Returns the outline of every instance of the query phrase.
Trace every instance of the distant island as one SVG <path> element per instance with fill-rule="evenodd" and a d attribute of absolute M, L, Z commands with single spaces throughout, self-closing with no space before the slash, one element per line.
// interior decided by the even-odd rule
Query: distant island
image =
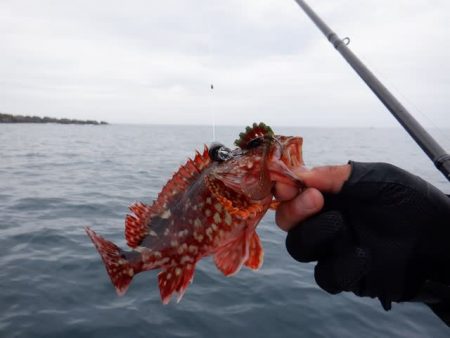
<path fill-rule="evenodd" d="M 64 118 L 60 119 L 48 117 L 28 116 L 18 115 L 4 114 L 0 113 L 0 123 L 48 123 L 69 124 L 92 125 L 107 125 L 108 123 L 104 121 L 99 122 L 94 120 L 80 120 L 70 119 Z"/>

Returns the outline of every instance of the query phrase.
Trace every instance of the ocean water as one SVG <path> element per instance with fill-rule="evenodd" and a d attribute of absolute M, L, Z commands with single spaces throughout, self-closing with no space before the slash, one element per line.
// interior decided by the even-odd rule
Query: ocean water
<path fill-rule="evenodd" d="M 194 281 L 179 304 L 161 305 L 155 271 L 138 274 L 125 296 L 117 297 L 98 254 L 82 228 L 88 224 L 100 234 L 124 247 L 123 228 L 128 205 L 135 201 L 151 202 L 169 177 L 197 149 L 210 142 L 211 128 L 187 126 L 129 126 L 125 125 L 87 126 L 29 124 L 25 125 L 4 125 L 0 129 L 0 337 L 252 337 L 448 337 L 450 330 L 422 304 L 394 304 L 392 311 L 385 312 L 376 300 L 359 298 L 349 293 L 332 296 L 316 287 L 313 277 L 313 264 L 299 264 L 287 254 L 284 244 L 285 234 L 276 227 L 272 211 L 265 216 L 258 229 L 265 251 L 265 261 L 261 271 L 254 272 L 244 268 L 234 277 L 225 278 L 215 267 L 211 259 L 204 259 L 198 264 Z M 418 174 L 446 192 L 450 193 L 450 185 L 401 129 L 364 129 L 276 128 L 277 133 L 304 136 L 304 160 L 310 166 L 345 162 L 349 160 L 390 162 Z M 234 127 L 218 127 L 217 139 L 230 146 L 242 128 Z M 450 141 L 443 136 L 443 146 L 450 150 Z M 450 135 L 446 130 L 441 135 Z"/>

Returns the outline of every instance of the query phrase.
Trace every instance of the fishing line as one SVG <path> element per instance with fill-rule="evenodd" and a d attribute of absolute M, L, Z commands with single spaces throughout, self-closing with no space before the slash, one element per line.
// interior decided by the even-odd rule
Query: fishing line
<path fill-rule="evenodd" d="M 210 110 L 211 114 L 212 130 L 212 142 L 215 142 L 216 140 L 216 119 L 214 105 L 214 100 L 213 96 L 214 92 L 214 86 L 212 83 L 210 86 Z"/>
<path fill-rule="evenodd" d="M 381 71 L 372 65 L 371 66 L 379 76 L 381 78 L 388 84 L 392 91 L 396 93 L 405 102 L 417 113 L 425 119 L 431 126 L 434 130 L 436 132 L 440 135 L 441 140 L 450 143 L 450 137 L 445 133 L 443 129 L 436 124 L 431 117 L 426 114 L 423 109 L 421 109 L 398 88 L 385 73 Z"/>
<path fill-rule="evenodd" d="M 208 37 L 207 41 L 208 55 L 208 59 L 207 63 L 208 69 L 208 73 L 210 77 L 210 80 L 212 80 L 212 72 L 211 70 L 213 62 L 212 59 L 212 34 L 211 15 L 205 9 L 207 26 Z M 209 100 L 208 98 L 209 103 L 208 107 L 210 112 L 210 116 L 212 127 L 212 143 L 216 142 L 216 115 L 214 101 L 214 85 L 211 81 L 210 87 Z"/>

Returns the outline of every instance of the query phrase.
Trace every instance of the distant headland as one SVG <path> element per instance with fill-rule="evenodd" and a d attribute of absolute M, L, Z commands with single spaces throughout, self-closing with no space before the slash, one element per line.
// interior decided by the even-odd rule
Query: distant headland
<path fill-rule="evenodd" d="M 4 114 L 0 113 L 0 123 L 51 123 L 64 124 L 97 125 L 105 125 L 109 123 L 102 121 L 99 122 L 94 120 L 79 120 L 63 118 L 61 119 L 48 117 L 28 116 L 18 115 Z"/>

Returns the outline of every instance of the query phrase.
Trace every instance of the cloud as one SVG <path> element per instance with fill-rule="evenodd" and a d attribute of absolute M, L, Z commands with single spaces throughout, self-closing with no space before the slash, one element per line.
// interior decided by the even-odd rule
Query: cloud
<path fill-rule="evenodd" d="M 91 118 L 123 123 L 173 123 L 210 124 L 213 112 L 219 124 L 247 124 L 254 121 L 264 121 L 275 125 L 366 126 L 389 126 L 397 124 L 385 109 L 308 19 L 294 1 L 258 0 L 230 0 L 226 2 L 191 0 L 146 1 L 134 0 L 126 1 L 7 1 L 0 2 L 0 44 L 3 48 L 0 60 L 0 111 L 77 118 Z M 331 1 L 317 0 L 309 3 L 342 37 L 348 35 L 351 39 L 350 46 L 423 122 L 450 127 L 450 118 L 447 114 L 450 66 L 448 62 L 450 49 L 447 35 L 450 9 L 450 3 L 441 0 L 431 3 L 419 0 L 389 2 L 385 0 L 359 2 L 354 0 Z M 211 82 L 216 88 L 211 91 Z"/>

